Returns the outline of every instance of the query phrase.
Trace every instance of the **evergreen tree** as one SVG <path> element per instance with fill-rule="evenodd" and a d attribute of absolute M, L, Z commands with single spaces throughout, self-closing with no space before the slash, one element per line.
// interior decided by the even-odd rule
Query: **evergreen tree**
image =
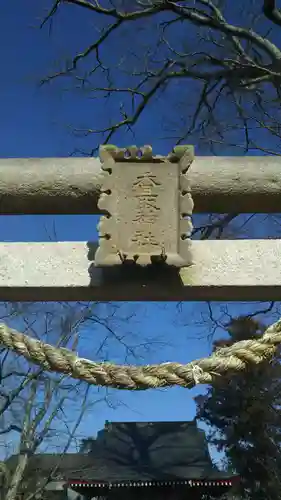
<path fill-rule="evenodd" d="M 241 477 L 241 494 L 243 498 L 259 500 L 274 500 L 281 499 L 281 459 L 280 440 L 281 434 L 280 405 L 281 401 L 280 358 L 280 351 L 270 363 L 266 362 L 249 367 L 247 371 L 230 377 L 221 377 L 215 385 L 209 388 L 206 394 L 195 398 L 197 406 L 197 418 L 209 425 L 211 429 L 209 437 L 210 443 L 217 445 L 218 450 L 225 452 L 227 466 L 232 468 Z M 244 339 L 256 338 L 264 332 L 265 328 L 261 323 L 257 322 L 250 317 L 240 317 L 231 321 L 227 328 L 230 338 L 214 342 L 214 350 Z"/>

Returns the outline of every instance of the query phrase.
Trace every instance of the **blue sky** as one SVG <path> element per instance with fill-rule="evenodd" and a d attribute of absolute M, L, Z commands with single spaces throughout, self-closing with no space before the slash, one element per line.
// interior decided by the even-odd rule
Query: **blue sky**
<path fill-rule="evenodd" d="M 39 87 L 39 80 L 53 69 L 57 63 L 62 61 L 77 49 L 81 50 L 90 40 L 93 27 L 85 14 L 70 9 L 65 15 L 60 17 L 55 25 L 53 34 L 49 36 L 48 29 L 39 30 L 40 18 L 51 2 L 34 0 L 25 1 L 17 0 L 2 5 L 0 20 L 1 62 L 0 97 L 0 158 L 21 157 L 61 157 L 70 155 L 76 147 L 89 147 L 95 138 L 79 139 L 71 133 L 71 127 L 89 126 L 92 116 L 103 121 L 105 113 L 110 114 L 110 109 L 101 101 L 81 99 L 73 92 L 65 92 L 63 82 L 55 86 Z M 207 337 L 209 330 L 206 320 L 208 313 L 206 304 L 187 303 L 183 305 L 181 314 L 175 304 L 121 304 L 125 315 L 128 308 L 134 307 L 135 315 L 126 327 L 138 333 L 139 338 L 147 336 L 160 337 L 167 345 L 154 348 L 145 358 L 143 362 L 155 362 L 175 360 L 183 363 L 210 354 L 211 344 Z M 194 396 L 205 389 L 200 387 L 190 391 L 177 388 L 160 391 L 150 391 L 139 393 L 116 393 L 116 398 L 120 398 L 123 404 L 114 409 L 103 406 L 98 407 L 93 414 L 88 414 L 80 430 L 81 435 L 95 434 L 104 424 L 104 420 L 189 420 L 195 416 Z M 23 217 L 0 217 L 1 241 L 92 240 L 97 238 L 96 226 L 97 216 L 27 216 Z M 137 143 L 141 144 L 150 142 L 157 153 L 168 153 L 173 142 L 160 140 L 154 129 L 161 112 L 156 103 L 137 126 Z M 260 236 L 276 236 L 279 227 L 262 216 L 253 220 L 247 237 Z M 231 304 L 228 310 L 233 314 L 246 313 L 256 308 L 255 304 Z M 80 346 L 80 356 L 86 357 L 89 350 L 89 332 L 85 332 L 88 338 Z M 124 130 L 118 139 L 119 146 L 125 144 L 127 137 Z M 220 317 L 222 305 L 218 304 L 213 306 Z M 116 352 L 108 352 L 111 359 L 116 357 Z M 224 150 L 223 155 L 236 153 Z M 85 29 L 81 29 L 82 21 L 85 22 Z M 240 218 L 240 226 L 246 218 Z M 200 147 L 196 152 L 200 155 Z"/>

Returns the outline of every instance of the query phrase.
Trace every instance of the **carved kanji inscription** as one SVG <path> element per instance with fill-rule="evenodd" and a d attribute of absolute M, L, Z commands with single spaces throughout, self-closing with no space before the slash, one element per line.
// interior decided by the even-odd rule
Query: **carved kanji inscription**
<path fill-rule="evenodd" d="M 125 262 L 134 262 L 138 265 L 145 266 L 157 261 L 163 260 L 168 264 L 179 267 L 191 265 L 190 236 L 192 229 L 191 217 L 193 206 L 187 174 L 187 170 L 193 159 L 193 151 L 190 147 L 182 150 L 177 155 L 175 151 L 167 157 L 153 157 L 151 147 L 121 149 L 112 146 L 101 148 L 100 156 L 103 163 L 104 178 L 98 207 L 109 215 L 102 216 L 98 227 L 99 233 L 99 247 L 96 253 L 95 262 L 97 266 L 119 265 Z"/>

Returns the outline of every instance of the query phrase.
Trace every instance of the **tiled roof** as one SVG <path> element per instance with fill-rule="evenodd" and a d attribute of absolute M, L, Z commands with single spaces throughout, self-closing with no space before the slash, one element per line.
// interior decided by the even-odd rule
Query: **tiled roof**
<path fill-rule="evenodd" d="M 48 472 L 56 466 L 63 477 L 70 483 L 105 485 L 148 486 L 167 483 L 183 484 L 200 482 L 205 483 L 209 481 L 226 485 L 230 476 L 213 466 L 209 454 L 204 432 L 197 429 L 195 422 L 133 422 L 127 423 L 122 422 L 107 424 L 104 430 L 99 433 L 97 439 L 93 441 L 92 452 L 88 454 L 67 454 L 63 455 L 47 454 L 39 454 L 32 457 L 29 462 L 29 472 Z M 12 466 L 13 456 L 6 464 Z"/>

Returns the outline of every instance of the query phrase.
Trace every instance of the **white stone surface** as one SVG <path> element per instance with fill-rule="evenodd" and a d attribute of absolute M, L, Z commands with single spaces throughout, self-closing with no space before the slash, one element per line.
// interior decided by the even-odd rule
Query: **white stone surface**
<path fill-rule="evenodd" d="M 0 300 L 22 301 L 27 300 L 37 301 L 44 300 L 132 300 L 281 300 L 281 240 L 272 240 L 200 241 L 192 241 L 193 266 L 182 269 L 179 274 L 164 269 L 154 270 L 128 270 L 121 266 L 117 275 L 111 268 L 106 272 L 102 269 L 95 268 L 94 263 L 88 259 L 89 248 L 86 242 L 6 243 L 0 243 Z M 96 244 L 92 244 L 92 254 Z"/>

